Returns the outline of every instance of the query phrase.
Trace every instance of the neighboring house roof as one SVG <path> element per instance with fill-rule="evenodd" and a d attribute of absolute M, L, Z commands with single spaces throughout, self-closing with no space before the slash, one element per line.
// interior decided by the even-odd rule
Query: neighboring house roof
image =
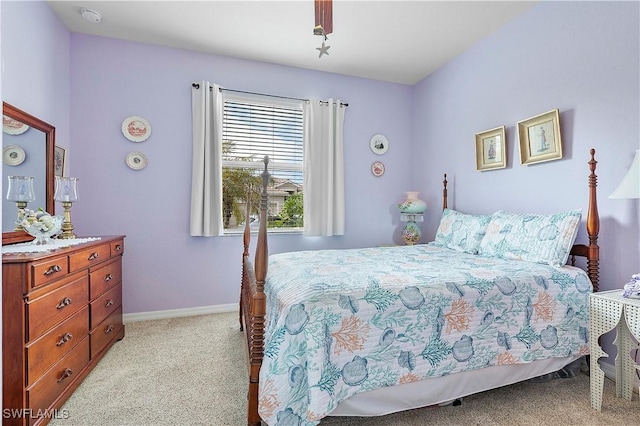
<path fill-rule="evenodd" d="M 280 191 L 284 191 L 288 193 L 291 192 L 302 192 L 303 186 L 292 181 L 287 179 L 277 178 L 272 178 L 274 183 L 274 184 L 270 186 L 273 190 Z"/>

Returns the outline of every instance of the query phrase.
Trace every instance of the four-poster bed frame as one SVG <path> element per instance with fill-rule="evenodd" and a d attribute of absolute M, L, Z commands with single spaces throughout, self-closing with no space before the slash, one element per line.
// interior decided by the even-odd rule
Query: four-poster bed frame
<path fill-rule="evenodd" d="M 264 287 L 267 274 L 268 255 L 267 232 L 267 217 L 268 197 L 267 188 L 270 176 L 267 170 L 268 162 L 268 157 L 264 157 L 265 166 L 262 176 L 262 185 L 260 205 L 260 222 L 254 264 L 249 258 L 250 232 L 249 220 L 245 221 L 244 236 L 244 249 L 242 257 L 242 277 L 240 301 L 240 330 L 246 330 L 247 351 L 249 366 L 248 408 L 247 415 L 247 425 L 257 426 L 261 425 L 261 419 L 258 413 L 258 396 L 259 378 L 264 352 L 264 339 L 266 311 L 266 298 Z M 570 253 L 570 264 L 575 266 L 576 256 L 586 258 L 586 271 L 593 286 L 593 291 L 598 291 L 599 285 L 599 248 L 597 243 L 599 230 L 599 219 L 596 194 L 597 184 L 595 150 L 591 149 L 588 163 L 590 171 L 588 179 L 588 209 L 586 217 L 586 228 L 588 235 L 588 244 L 575 244 Z M 443 209 L 447 207 L 447 182 L 445 173 L 443 184 Z M 247 219 L 250 208 L 247 204 Z"/>

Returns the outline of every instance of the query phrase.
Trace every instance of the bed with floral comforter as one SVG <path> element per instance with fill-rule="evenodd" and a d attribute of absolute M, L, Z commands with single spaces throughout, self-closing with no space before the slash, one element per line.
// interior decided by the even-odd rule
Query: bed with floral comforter
<path fill-rule="evenodd" d="M 425 245 L 338 250 L 307 251 L 270 255 L 265 290 L 268 305 L 264 355 L 260 371 L 259 414 L 269 425 L 284 424 L 314 425 L 334 410 L 340 401 L 358 392 L 503 364 L 525 364 L 544 358 L 588 354 L 589 293 L 593 290 L 587 274 L 579 268 L 567 266 L 557 267 L 537 263 L 473 255 L 430 244 Z"/>

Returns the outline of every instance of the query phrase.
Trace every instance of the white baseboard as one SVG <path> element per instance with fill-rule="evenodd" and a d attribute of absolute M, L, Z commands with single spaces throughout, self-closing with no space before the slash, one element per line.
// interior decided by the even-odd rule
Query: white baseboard
<path fill-rule="evenodd" d="M 220 305 L 214 305 L 199 307 L 167 310 L 125 314 L 123 316 L 123 323 L 127 323 L 139 321 L 173 318 L 201 315 L 217 313 L 222 313 L 238 311 L 238 306 L 237 302 L 232 304 Z"/>

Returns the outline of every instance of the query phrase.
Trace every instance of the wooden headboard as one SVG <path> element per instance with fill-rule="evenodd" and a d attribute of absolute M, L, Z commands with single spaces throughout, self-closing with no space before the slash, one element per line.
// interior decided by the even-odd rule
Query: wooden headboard
<path fill-rule="evenodd" d="M 587 261 L 587 273 L 593 285 L 593 290 L 597 292 L 599 289 L 599 247 L 597 243 L 599 231 L 599 217 L 596 194 L 597 182 L 597 176 L 595 172 L 597 162 L 595 159 L 595 149 L 591 149 L 590 154 L 591 158 L 588 162 L 590 173 L 588 177 L 588 208 L 586 218 L 586 228 L 589 240 L 588 244 L 574 244 L 570 252 L 570 264 L 575 267 L 576 257 L 585 257 Z M 447 208 L 448 202 L 447 179 L 447 175 L 444 173 L 443 188 L 443 210 Z"/>

